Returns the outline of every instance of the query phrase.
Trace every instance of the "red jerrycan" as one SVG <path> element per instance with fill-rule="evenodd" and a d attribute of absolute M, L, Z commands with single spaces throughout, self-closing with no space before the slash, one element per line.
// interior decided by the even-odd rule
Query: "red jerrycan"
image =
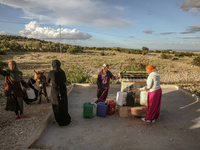
<path fill-rule="evenodd" d="M 107 100 L 106 102 L 108 105 L 108 115 L 113 115 L 115 112 L 115 108 L 116 102 L 115 102 L 112 100 Z"/>

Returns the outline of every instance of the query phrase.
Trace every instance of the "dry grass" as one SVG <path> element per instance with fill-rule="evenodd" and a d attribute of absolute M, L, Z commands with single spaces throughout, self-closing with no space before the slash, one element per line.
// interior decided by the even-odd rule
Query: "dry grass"
<path fill-rule="evenodd" d="M 113 51 L 105 51 L 103 52 L 107 55 L 106 56 L 102 56 L 99 54 L 103 51 L 85 50 L 83 51 L 85 52 L 74 55 L 65 53 L 41 52 L 19 53 L 11 54 L 3 56 L 4 57 L 6 62 L 8 62 L 11 60 L 15 60 L 17 63 L 19 68 L 23 73 L 25 77 L 29 77 L 33 75 L 33 70 L 46 70 L 47 73 L 50 69 L 52 60 L 56 59 L 60 60 L 63 65 L 68 65 L 71 63 L 78 63 L 84 67 L 87 71 L 90 76 L 95 77 L 96 77 L 98 73 L 101 69 L 103 63 L 107 63 L 110 64 L 110 71 L 115 75 L 116 75 L 121 71 L 119 67 L 121 62 L 122 63 L 126 63 L 126 59 L 130 57 L 133 58 L 137 59 L 142 56 L 135 54 L 130 54 Z M 160 54 L 152 53 L 145 55 L 146 59 L 149 59 L 149 64 L 156 66 L 159 71 L 160 74 L 167 73 L 169 70 L 176 73 L 176 72 L 180 72 L 189 71 L 191 72 L 195 70 L 199 72 L 199 68 L 191 68 L 191 62 L 193 59 L 193 57 L 190 58 L 188 57 L 179 58 L 179 60 L 173 61 L 169 59 L 161 59 Z M 115 53 L 115 55 L 112 54 Z"/>

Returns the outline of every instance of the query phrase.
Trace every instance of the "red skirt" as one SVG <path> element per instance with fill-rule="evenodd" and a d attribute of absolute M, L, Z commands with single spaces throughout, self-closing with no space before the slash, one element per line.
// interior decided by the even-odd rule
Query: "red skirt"
<path fill-rule="evenodd" d="M 161 88 L 157 90 L 152 92 L 148 92 L 147 103 L 147 117 L 146 115 L 145 120 L 149 120 L 156 119 L 159 117 L 160 113 L 161 102 L 162 94 L 162 90 Z"/>
<path fill-rule="evenodd" d="M 105 88 L 107 89 L 102 89 L 97 92 L 97 96 L 98 100 L 103 101 L 101 102 L 105 102 L 107 98 L 108 94 L 109 88 Z"/>

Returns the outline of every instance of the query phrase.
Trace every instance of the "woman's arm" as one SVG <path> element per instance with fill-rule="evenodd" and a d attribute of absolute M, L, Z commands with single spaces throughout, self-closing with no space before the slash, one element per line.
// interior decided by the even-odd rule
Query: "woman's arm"
<path fill-rule="evenodd" d="M 0 74 L 5 77 L 6 76 L 10 76 L 10 73 L 9 73 L 5 71 L 0 68 Z"/>
<path fill-rule="evenodd" d="M 147 80 L 147 85 L 142 88 L 140 88 L 140 91 L 143 91 L 151 89 L 153 85 L 153 79 L 149 76 Z"/>
<path fill-rule="evenodd" d="M 114 76 L 110 71 L 110 77 L 112 80 L 116 80 L 119 79 L 119 76 Z"/>
<path fill-rule="evenodd" d="M 28 84 L 23 80 L 21 82 L 22 86 L 24 86 L 26 88 L 30 88 Z"/>

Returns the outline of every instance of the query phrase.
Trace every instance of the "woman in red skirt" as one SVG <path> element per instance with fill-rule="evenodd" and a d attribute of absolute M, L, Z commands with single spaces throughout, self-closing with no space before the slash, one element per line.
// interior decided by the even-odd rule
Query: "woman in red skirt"
<path fill-rule="evenodd" d="M 139 88 L 138 91 L 143 91 L 148 90 L 147 103 L 147 116 L 145 118 L 141 118 L 142 121 L 147 122 L 153 122 L 153 124 L 158 117 L 159 117 L 161 104 L 162 90 L 160 86 L 160 76 L 158 72 L 154 66 L 150 65 L 149 64 L 146 68 L 146 71 L 149 75 L 146 82 L 147 82 L 147 86 L 143 87 L 144 88 Z"/>

